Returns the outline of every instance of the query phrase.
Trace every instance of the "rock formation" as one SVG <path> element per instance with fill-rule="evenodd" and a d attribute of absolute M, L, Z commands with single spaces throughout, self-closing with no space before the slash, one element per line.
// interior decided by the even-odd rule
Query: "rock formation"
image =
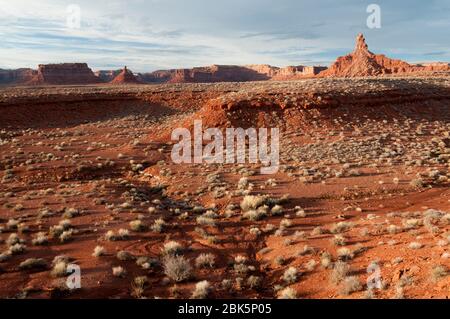
<path fill-rule="evenodd" d="M 30 82 L 37 73 L 37 71 L 29 68 L 21 68 L 19 69 L 14 69 L 10 70 L 0 69 L 0 85 L 17 85 L 24 84 Z"/>
<path fill-rule="evenodd" d="M 29 84 L 38 85 L 44 84 L 59 85 L 84 84 L 89 84 L 100 83 L 101 81 L 91 70 L 86 63 L 63 63 L 61 64 L 43 64 L 39 65 L 37 73 L 30 82 Z"/>
<path fill-rule="evenodd" d="M 142 82 L 138 80 L 135 76 L 132 71 L 131 71 L 125 66 L 122 70 L 110 83 L 113 84 L 138 84 L 142 83 Z"/>
<path fill-rule="evenodd" d="M 338 58 L 334 64 L 328 69 L 320 73 L 320 76 L 352 77 L 377 76 L 377 75 L 402 73 L 411 71 L 412 66 L 404 61 L 391 59 L 383 55 L 376 55 L 369 51 L 363 35 L 362 34 L 358 34 L 354 51 L 348 55 Z"/>
<path fill-rule="evenodd" d="M 190 69 L 183 69 L 161 70 L 150 73 L 139 74 L 139 79 L 144 82 L 151 83 L 200 83 L 223 82 L 237 82 L 254 81 L 277 80 L 287 80 L 313 76 L 327 68 L 321 67 L 293 66 L 284 68 L 280 68 L 263 64 L 265 65 L 247 65 L 243 66 L 227 65 L 214 65 L 206 67 L 198 67 Z"/>
<path fill-rule="evenodd" d="M 391 59 L 382 54 L 375 54 L 369 51 L 368 47 L 362 34 L 358 34 L 354 51 L 346 56 L 339 57 L 333 65 L 326 70 L 321 72 L 318 76 L 333 77 L 361 77 L 370 76 L 393 75 L 420 75 L 426 73 L 435 72 L 450 71 L 449 65 L 445 63 L 434 63 L 427 65 L 412 65 L 401 60 Z"/>

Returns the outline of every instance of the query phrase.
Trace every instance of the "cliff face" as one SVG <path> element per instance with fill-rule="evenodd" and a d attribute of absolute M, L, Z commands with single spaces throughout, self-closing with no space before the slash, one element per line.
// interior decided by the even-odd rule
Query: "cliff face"
<path fill-rule="evenodd" d="M 125 66 L 123 70 L 109 83 L 113 84 L 139 84 L 141 83 L 127 67 Z"/>
<path fill-rule="evenodd" d="M 86 63 L 64 63 L 62 64 L 50 64 L 44 65 L 42 64 L 38 66 L 37 76 L 36 74 L 30 84 L 38 85 L 41 84 L 63 85 L 78 84 L 89 84 L 100 83 L 101 81 L 91 70 Z"/>
<path fill-rule="evenodd" d="M 33 78 L 37 73 L 37 71 L 32 69 L 26 68 L 20 68 L 22 69 L 18 69 L 8 70 L 0 69 L 0 85 L 9 85 L 18 84 L 16 85 L 24 84 L 31 81 Z"/>
<path fill-rule="evenodd" d="M 268 65 L 247 65 L 243 66 L 225 65 L 213 65 L 206 67 L 198 67 L 190 69 L 182 69 L 162 70 L 151 73 L 140 74 L 139 79 L 144 82 L 151 83 L 199 83 L 222 82 L 236 82 L 255 81 L 278 80 L 288 80 L 311 76 L 315 75 L 327 68 L 321 67 L 291 66 L 293 67 L 280 68 Z"/>

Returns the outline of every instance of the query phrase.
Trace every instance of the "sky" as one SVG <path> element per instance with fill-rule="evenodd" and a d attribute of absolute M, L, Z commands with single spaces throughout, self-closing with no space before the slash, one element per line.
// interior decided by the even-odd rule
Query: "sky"
<path fill-rule="evenodd" d="M 117 69 L 126 65 L 135 72 L 148 72 L 160 69 L 185 68 L 215 64 L 269 64 L 278 66 L 297 65 L 330 65 L 338 56 L 346 54 L 353 50 L 356 35 L 360 32 L 364 34 L 371 51 L 411 62 L 450 61 L 450 1 L 446 0 L 317 0 L 313 1 L 297 0 L 91 0 L 58 0 L 0 0 L 0 68 L 36 67 L 41 63 L 87 62 L 92 69 Z M 369 28 L 366 21 L 370 14 L 366 8 L 371 4 L 376 4 L 380 7 L 381 28 Z M 76 13 L 79 8 L 79 21 Z"/>

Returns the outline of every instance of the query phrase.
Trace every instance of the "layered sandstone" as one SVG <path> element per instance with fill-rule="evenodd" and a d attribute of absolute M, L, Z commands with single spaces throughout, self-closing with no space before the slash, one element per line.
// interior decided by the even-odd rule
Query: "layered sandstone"
<path fill-rule="evenodd" d="M 314 76 L 326 68 L 313 66 L 292 66 L 281 68 L 264 64 L 257 64 L 253 65 L 238 66 L 234 65 L 215 65 L 204 67 L 197 67 L 190 69 L 183 69 L 161 70 L 149 73 L 140 74 L 138 78 L 147 83 L 203 83 L 226 82 L 266 81 L 267 80 L 288 80 Z"/>
<path fill-rule="evenodd" d="M 93 72 L 86 63 L 64 63 L 60 64 L 39 64 L 37 73 L 29 84 L 43 84 L 60 85 L 83 84 L 89 84 L 100 83 L 101 81 Z"/>

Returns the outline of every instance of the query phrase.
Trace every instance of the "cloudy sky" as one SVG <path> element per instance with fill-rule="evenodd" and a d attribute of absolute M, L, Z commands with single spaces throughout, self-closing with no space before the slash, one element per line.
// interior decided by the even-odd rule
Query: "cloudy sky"
<path fill-rule="evenodd" d="M 371 51 L 412 62 L 433 61 L 450 61 L 450 1 L 446 0 L 338 0 L 155 0 L 39 0 L 0 0 L 0 68 L 36 67 L 38 63 L 86 62 L 94 69 L 114 69 L 127 65 L 134 71 L 143 72 L 159 69 L 189 67 L 216 64 L 270 64 L 279 66 L 294 65 L 329 65 L 337 56 L 345 54 L 353 49 L 356 33 L 364 32 Z M 381 29 L 370 29 L 367 25 L 367 6 L 373 2 L 381 7 Z M 80 7 L 80 28 L 73 28 L 75 21 L 71 4 Z"/>

